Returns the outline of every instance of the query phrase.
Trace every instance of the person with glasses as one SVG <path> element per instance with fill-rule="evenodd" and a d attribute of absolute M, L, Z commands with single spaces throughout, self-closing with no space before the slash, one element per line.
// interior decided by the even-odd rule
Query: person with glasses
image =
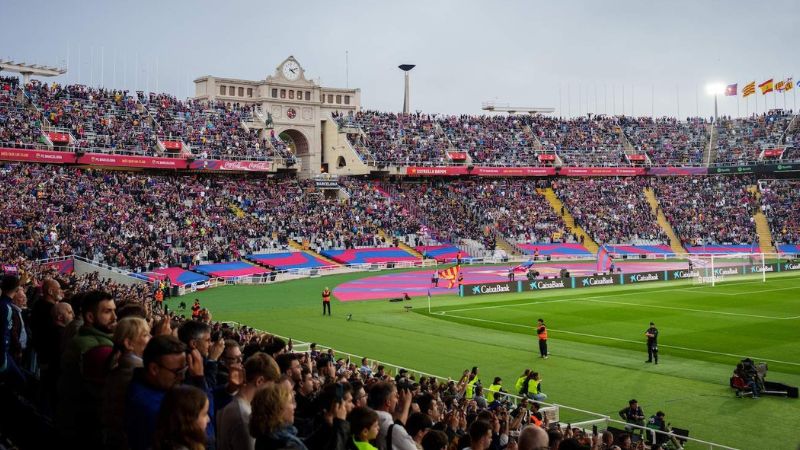
<path fill-rule="evenodd" d="M 167 391 L 183 382 L 187 376 L 194 377 L 203 377 L 202 358 L 195 349 L 189 357 L 186 346 L 176 338 L 170 335 L 163 335 L 152 338 L 145 347 L 142 358 L 143 367 L 135 370 L 134 375 L 127 392 L 125 412 L 126 431 L 128 436 L 128 443 L 131 450 L 145 450 L 151 448 L 159 409 Z"/>

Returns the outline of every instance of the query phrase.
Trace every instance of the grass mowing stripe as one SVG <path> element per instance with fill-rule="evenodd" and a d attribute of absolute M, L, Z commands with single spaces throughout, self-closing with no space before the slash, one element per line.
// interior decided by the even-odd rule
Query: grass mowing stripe
<path fill-rule="evenodd" d="M 749 357 L 757 360 L 784 364 L 796 366 L 800 366 L 800 363 L 777 360 L 758 357 L 751 355 L 741 355 L 679 346 L 659 344 L 659 347 L 670 348 L 692 352 L 698 352 L 715 355 L 736 357 L 741 359 Z M 468 320 L 497 324 L 500 325 L 530 329 L 536 329 L 536 327 L 522 324 L 518 324 L 464 316 L 448 314 L 445 312 L 433 313 L 445 316 Z M 641 340 L 633 340 L 615 337 L 598 335 L 571 331 L 566 330 L 550 329 L 550 331 L 581 336 L 629 343 L 642 344 Z"/>

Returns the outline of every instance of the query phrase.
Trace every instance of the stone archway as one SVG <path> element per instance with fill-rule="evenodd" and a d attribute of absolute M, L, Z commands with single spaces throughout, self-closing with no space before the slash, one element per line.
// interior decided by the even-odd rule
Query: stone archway
<path fill-rule="evenodd" d="M 299 159 L 300 167 L 299 169 L 303 172 L 310 170 L 312 161 L 310 147 L 308 139 L 303 132 L 296 129 L 285 129 L 279 133 L 280 139 L 286 143 L 292 153 Z"/>

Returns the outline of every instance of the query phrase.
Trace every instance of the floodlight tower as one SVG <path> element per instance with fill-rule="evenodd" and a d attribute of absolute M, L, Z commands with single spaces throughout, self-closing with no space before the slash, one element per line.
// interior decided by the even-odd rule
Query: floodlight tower
<path fill-rule="evenodd" d="M 397 67 L 403 71 L 404 71 L 405 85 L 404 95 L 403 114 L 409 114 L 410 110 L 409 79 L 409 71 L 413 69 L 416 65 L 408 64 L 403 64 Z"/>

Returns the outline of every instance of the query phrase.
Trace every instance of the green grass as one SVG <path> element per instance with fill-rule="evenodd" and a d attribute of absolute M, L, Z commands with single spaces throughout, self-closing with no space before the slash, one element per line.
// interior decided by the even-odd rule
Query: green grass
<path fill-rule="evenodd" d="M 427 298 L 412 299 L 413 313 L 404 312 L 403 305 L 384 301 L 332 302 L 333 317 L 321 317 L 320 292 L 324 287 L 375 274 L 364 273 L 335 276 L 262 286 L 230 286 L 196 294 L 213 313 L 214 319 L 235 321 L 299 340 L 314 341 L 344 351 L 443 376 L 457 377 L 463 369 L 479 365 L 484 382 L 500 375 L 508 387 L 527 366 L 542 373 L 544 390 L 552 402 L 614 416 L 630 398 L 637 398 L 648 415 L 664 409 L 671 424 L 692 430 L 690 436 L 744 449 L 795 449 L 799 440 L 791 432 L 800 416 L 800 401 L 782 398 L 736 399 L 727 382 L 737 361 L 746 356 L 769 363 L 768 379 L 800 386 L 800 275 L 769 274 L 766 285 L 753 278 L 730 280 L 713 288 L 675 282 L 477 297 L 434 296 L 430 315 L 427 311 Z M 646 352 L 643 333 L 652 319 L 659 329 L 660 365 L 645 364 Z M 534 328 L 538 317 L 544 318 L 549 326 L 551 359 L 539 360 Z M 562 421 L 578 421 L 588 416 L 562 409 Z"/>

